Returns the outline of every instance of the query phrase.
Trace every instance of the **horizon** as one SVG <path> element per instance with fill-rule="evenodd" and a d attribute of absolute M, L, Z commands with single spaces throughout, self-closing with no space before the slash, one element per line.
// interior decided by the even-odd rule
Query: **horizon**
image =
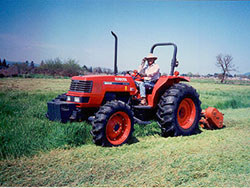
<path fill-rule="evenodd" d="M 203 74 L 190 72 L 183 72 L 179 74 L 183 75 L 192 74 L 194 76 L 198 75 L 201 76 L 214 75 L 221 74 L 221 72 L 216 72 Z M 11 65 L 21 63 L 26 63 L 26 61 L 10 61 L 5 59 L 7 64 L 7 65 Z M 249 76 L 250 74 L 250 72 L 244 72 L 246 73 L 236 74 L 238 73 L 232 74 L 226 74 L 228 75 L 235 76 L 233 75 L 240 76 Z M 39 63 L 33 62 L 35 66 L 40 66 L 41 63 Z M 105 67 L 101 67 L 99 68 L 106 69 L 111 69 L 113 72 L 113 70 L 114 69 Z M 87 66 L 88 68 L 92 67 L 93 68 L 97 68 L 99 67 L 91 66 Z M 119 71 L 118 73 L 121 73 L 128 70 L 121 70 L 123 71 Z M 86 65 L 81 66 L 81 65 L 80 64 L 76 62 L 76 63 L 80 65 L 81 67 L 86 66 Z M 164 72 L 163 72 L 160 74 L 169 74 Z M 32 62 L 27 60 L 29 64 Z M 1 57 L 0 60 L 2 60 Z M 44 61 L 43 59 L 42 61 Z M 118 68 L 119 70 L 119 67 Z"/>
<path fill-rule="evenodd" d="M 248 20 L 250 16 L 250 1 L 164 1 L 160 0 L 154 1 L 149 0 L 135 1 L 108 0 L 104 2 L 100 0 L 86 0 L 82 1 L 76 0 L 48 1 L 36 0 L 38 1 L 24 0 L 18 1 L 2 0 L 0 4 L 0 25 L 0 57 L 10 61 L 34 61 L 37 65 L 43 60 L 59 58 L 63 60 L 74 59 L 82 66 L 103 67 L 113 69 L 114 49 L 114 39 L 110 32 L 114 31 L 118 37 L 118 71 L 137 69 L 143 57 L 147 56 L 152 45 L 159 42 L 171 42 L 176 43 L 178 48 L 177 57 L 180 64 L 176 69 L 182 74 L 190 72 L 194 74 L 198 73 L 202 75 L 221 72 L 215 65 L 217 54 L 230 54 L 234 58 L 233 62 L 239 70 L 231 74 L 244 74 L 250 71 L 250 63 L 247 57 L 249 51 L 250 37 L 250 24 Z M 155 53 L 158 57 L 157 62 L 160 66 L 162 72 L 169 73 L 173 50 L 171 47 L 160 47 L 155 49 Z"/>

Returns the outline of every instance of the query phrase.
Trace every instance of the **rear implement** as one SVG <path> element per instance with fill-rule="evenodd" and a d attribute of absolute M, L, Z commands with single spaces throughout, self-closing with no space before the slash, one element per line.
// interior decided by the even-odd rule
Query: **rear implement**
<path fill-rule="evenodd" d="M 217 108 L 212 107 L 208 107 L 208 108 L 203 111 L 202 110 L 201 117 L 204 118 L 200 120 L 200 126 L 203 128 L 212 130 L 215 129 L 219 129 L 223 128 L 223 114 L 216 109 Z"/>

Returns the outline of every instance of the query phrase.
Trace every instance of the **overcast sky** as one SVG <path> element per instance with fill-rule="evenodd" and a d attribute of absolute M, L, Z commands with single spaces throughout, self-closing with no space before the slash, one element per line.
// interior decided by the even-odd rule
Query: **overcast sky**
<path fill-rule="evenodd" d="M 39 63 L 44 60 L 58 57 L 65 60 L 69 58 L 77 60 L 79 64 L 95 67 L 99 66 L 113 69 L 113 61 L 114 39 L 110 33 L 112 29 L 118 36 L 118 70 L 137 69 L 143 57 L 147 56 L 152 45 L 159 42 L 172 42 L 177 44 L 178 50 L 177 57 L 180 66 L 176 69 L 181 73 L 191 72 L 203 74 L 219 72 L 219 70 L 215 65 L 216 57 L 219 53 L 232 55 L 240 73 L 250 72 L 250 34 L 250 1 L 178 1 L 148 0 L 9 0 L 0 0 L 0 59 L 5 58 L 10 61 L 32 61 Z M 159 57 L 157 61 L 162 71 L 169 73 L 173 47 L 160 47 L 155 49 L 155 54 Z"/>

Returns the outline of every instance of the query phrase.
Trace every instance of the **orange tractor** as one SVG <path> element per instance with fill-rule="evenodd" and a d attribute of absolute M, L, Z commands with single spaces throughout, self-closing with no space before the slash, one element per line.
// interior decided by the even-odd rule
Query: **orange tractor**
<path fill-rule="evenodd" d="M 71 85 L 69 90 L 66 94 L 60 95 L 55 99 L 49 102 L 47 116 L 50 120 L 63 122 L 72 121 L 78 121 L 89 120 L 92 125 L 92 133 L 94 144 L 102 146 L 118 146 L 127 142 L 132 135 L 134 123 L 147 124 L 152 120 L 156 120 L 161 128 L 161 133 L 163 137 L 172 136 L 183 136 L 195 134 L 200 132 L 199 123 L 205 128 L 209 129 L 220 128 L 223 126 L 223 115 L 216 109 L 211 107 L 203 112 L 200 107 L 201 103 L 199 99 L 199 95 L 194 88 L 186 84 L 179 82 L 187 82 L 191 81 L 188 77 L 180 76 L 178 72 L 173 70 L 179 65 L 176 59 L 177 53 L 177 46 L 173 43 L 158 43 L 153 45 L 150 51 L 153 54 L 155 48 L 159 46 L 172 46 L 174 49 L 173 57 L 171 63 L 171 70 L 169 76 L 162 76 L 158 79 L 153 87 L 146 90 L 146 96 L 148 103 L 147 107 L 139 105 L 141 98 L 140 93 L 134 81 L 140 77 L 138 72 L 129 71 L 121 75 L 117 75 L 117 44 L 118 40 L 116 35 L 112 31 L 112 34 L 115 38 L 115 50 L 114 75 L 99 75 L 77 76 L 72 77 Z"/>

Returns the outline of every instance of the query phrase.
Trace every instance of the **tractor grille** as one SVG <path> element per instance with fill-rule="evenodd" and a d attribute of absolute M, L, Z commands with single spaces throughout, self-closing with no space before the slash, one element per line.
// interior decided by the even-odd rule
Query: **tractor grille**
<path fill-rule="evenodd" d="M 70 91 L 74 91 L 87 93 L 91 93 L 92 89 L 93 82 L 91 81 L 86 81 L 76 80 L 72 80 L 70 88 Z"/>

